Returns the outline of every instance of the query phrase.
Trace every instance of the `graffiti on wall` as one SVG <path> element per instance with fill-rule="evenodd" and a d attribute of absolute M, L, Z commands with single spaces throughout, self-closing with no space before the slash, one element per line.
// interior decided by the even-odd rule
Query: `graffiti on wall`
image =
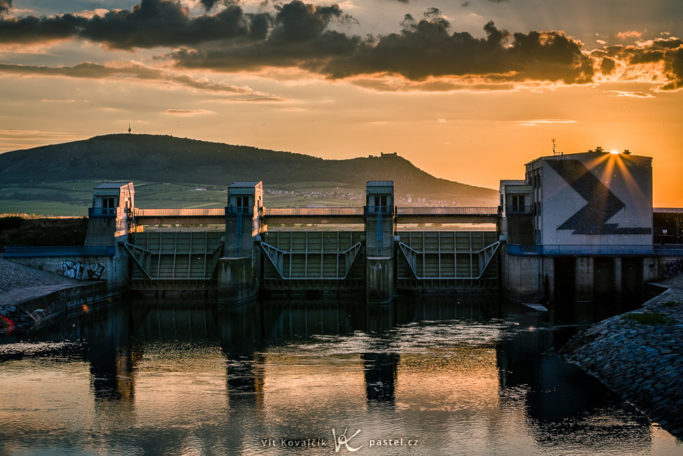
<path fill-rule="evenodd" d="M 67 260 L 62 263 L 61 268 L 63 276 L 78 280 L 101 280 L 105 267 L 99 263 L 94 263 L 84 264 L 84 263 Z"/>

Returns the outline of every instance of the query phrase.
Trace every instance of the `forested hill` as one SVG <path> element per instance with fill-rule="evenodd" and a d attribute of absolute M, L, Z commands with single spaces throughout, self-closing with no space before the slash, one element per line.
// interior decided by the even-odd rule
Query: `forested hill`
<path fill-rule="evenodd" d="M 0 154 L 0 181 L 5 184 L 44 185 L 53 182 L 65 182 L 83 180 L 124 180 L 173 183 L 187 183 L 225 186 L 234 181 L 262 180 L 265 187 L 287 188 L 309 182 L 332 185 L 338 184 L 362 189 L 368 179 L 394 179 L 398 193 L 430 198 L 443 198 L 462 201 L 462 205 L 497 205 L 497 191 L 437 178 L 419 169 L 407 160 L 399 156 L 386 154 L 380 157 L 367 157 L 342 160 L 328 160 L 300 154 L 166 136 L 130 134 L 115 134 L 95 137 L 85 140 L 39 147 Z"/>

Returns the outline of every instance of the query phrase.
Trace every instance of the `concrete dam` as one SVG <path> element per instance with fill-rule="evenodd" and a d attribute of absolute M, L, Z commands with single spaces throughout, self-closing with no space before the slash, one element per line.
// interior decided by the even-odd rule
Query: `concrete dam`
<path fill-rule="evenodd" d="M 241 300 L 263 293 L 283 294 L 319 292 L 363 295 L 368 302 L 389 302 L 396 293 L 501 293 L 520 302 L 550 303 L 558 300 L 591 301 L 605 297 L 617 298 L 641 293 L 645 283 L 665 276 L 683 262 L 682 244 L 653 242 L 662 229 L 653 224 L 653 213 L 661 213 L 680 221 L 682 209 L 652 209 L 652 158 L 627 154 L 612 154 L 599 151 L 541 157 L 527 164 L 524 180 L 500 180 L 500 202 L 498 207 L 397 207 L 393 181 L 367 181 L 365 205 L 356 207 L 267 208 L 262 182 L 235 182 L 228 187 L 226 207 L 218 209 L 142 209 L 135 207 L 135 190 L 133 182 L 107 182 L 95 187 L 84 247 L 47 251 L 7 248 L 3 255 L 16 261 L 49 269 L 68 261 L 80 271 L 99 271 L 98 279 L 105 280 L 109 287 L 147 292 L 200 291 L 215 293 L 228 299 Z M 676 225 L 676 241 L 680 242 L 680 225 Z"/>

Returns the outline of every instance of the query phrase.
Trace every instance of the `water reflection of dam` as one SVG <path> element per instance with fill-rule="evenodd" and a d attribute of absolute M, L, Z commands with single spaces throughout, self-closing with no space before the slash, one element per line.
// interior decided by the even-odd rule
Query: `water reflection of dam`
<path fill-rule="evenodd" d="M 632 449 L 648 449 L 652 436 L 648 421 L 616 400 L 589 378 L 554 357 L 541 355 L 546 349 L 563 343 L 554 331 L 506 331 L 503 310 L 497 306 L 472 305 L 450 301 L 373 306 L 326 302 L 272 302 L 226 309 L 185 305 L 161 307 L 143 303 L 115 309 L 103 318 L 95 318 L 78 329 L 88 348 L 84 351 L 86 375 L 72 392 L 81 412 L 82 427 L 103 432 L 125 432 L 128 439 L 152 454 L 197 443 L 229 453 L 249 453 L 261 436 L 327 436 L 330 427 L 359 426 L 366 438 L 387 433 L 381 422 L 391 422 L 392 432 L 407 436 L 435 437 L 444 448 L 459 448 L 463 436 L 482 437 L 494 442 L 503 432 L 515 446 L 560 445 L 570 448 L 579 444 L 576 437 L 594 431 L 604 437 L 617 436 Z M 39 437 L 49 426 L 51 410 L 43 410 L 43 418 L 27 425 Z M 171 429 L 194 429 L 191 438 Z M 46 394 L 60 395 L 60 387 L 54 384 Z M 30 388 L 29 380 L 14 379 L 16 384 Z M 462 336 L 472 331 L 472 339 Z"/>

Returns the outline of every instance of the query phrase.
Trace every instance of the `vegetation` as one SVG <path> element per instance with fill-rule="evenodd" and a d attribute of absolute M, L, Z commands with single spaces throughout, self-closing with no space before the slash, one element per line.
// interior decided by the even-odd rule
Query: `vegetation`
<path fill-rule="evenodd" d="M 0 249 L 5 246 L 18 245 L 50 246 L 83 245 L 87 229 L 87 219 L 82 217 L 62 218 L 37 218 L 14 216 L 0 217 Z"/>
<path fill-rule="evenodd" d="M 341 160 L 325 160 L 307 155 L 163 136 L 122 134 L 101 136 L 85 140 L 0 154 L 0 212 L 31 212 L 53 215 L 86 215 L 92 196 L 92 187 L 103 181 L 135 181 L 137 207 L 224 207 L 227 185 L 234 181 L 263 180 L 266 192 L 265 201 L 268 206 L 361 205 L 366 181 L 376 179 L 395 179 L 398 203 L 403 205 L 497 206 L 497 191 L 490 189 L 472 186 L 437 178 L 419 169 L 400 156 L 389 155 Z"/>
<path fill-rule="evenodd" d="M 622 318 L 635 323 L 651 325 L 669 324 L 673 323 L 673 319 L 670 317 L 661 313 L 656 313 L 629 313 L 623 316 Z"/>

